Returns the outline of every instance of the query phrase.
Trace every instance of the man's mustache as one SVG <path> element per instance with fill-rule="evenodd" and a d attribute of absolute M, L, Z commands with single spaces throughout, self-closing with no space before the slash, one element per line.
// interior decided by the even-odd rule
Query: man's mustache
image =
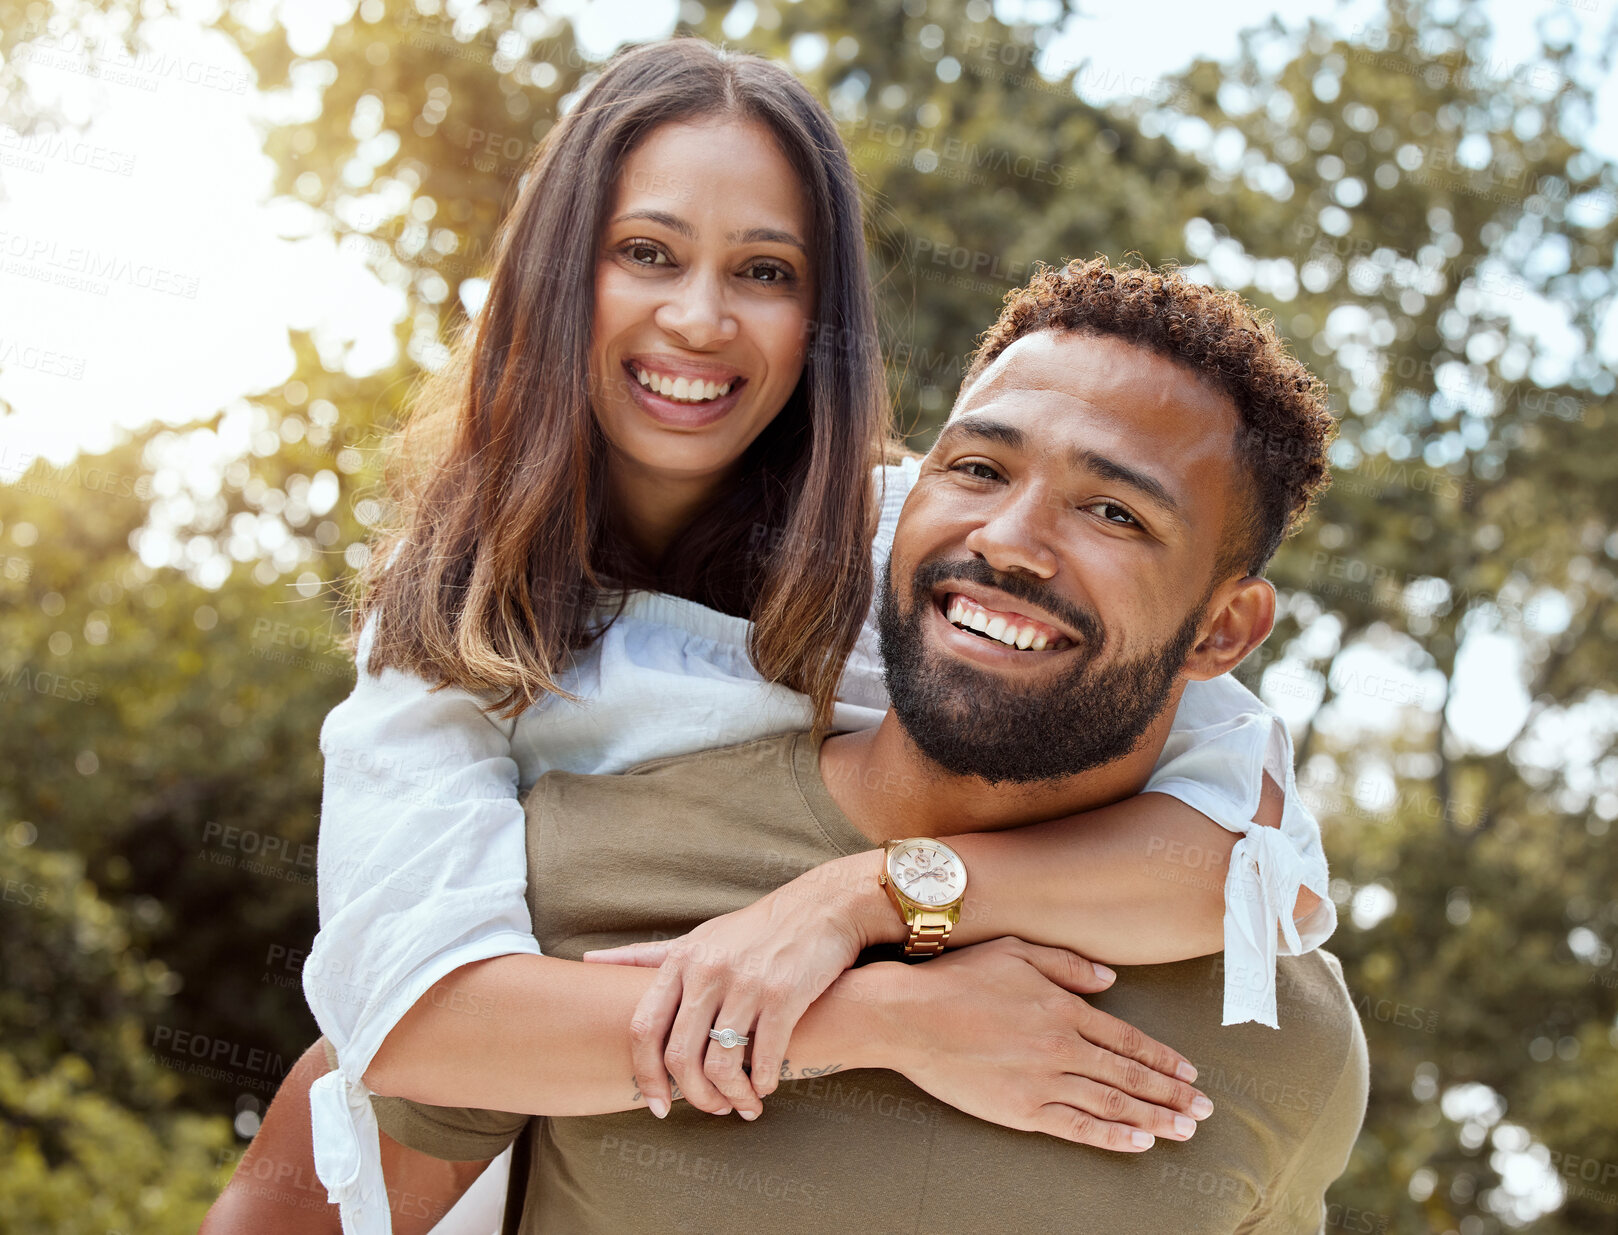
<path fill-rule="evenodd" d="M 913 575 L 914 595 L 919 603 L 925 603 L 928 596 L 938 585 L 950 582 L 974 583 L 995 588 L 1008 595 L 1035 605 L 1067 625 L 1081 637 L 1080 641 L 1094 653 L 1104 642 L 1105 630 L 1097 614 L 1079 608 L 1063 597 L 1024 576 L 1000 573 L 979 557 L 951 561 L 936 560 L 925 562 L 918 566 Z"/>

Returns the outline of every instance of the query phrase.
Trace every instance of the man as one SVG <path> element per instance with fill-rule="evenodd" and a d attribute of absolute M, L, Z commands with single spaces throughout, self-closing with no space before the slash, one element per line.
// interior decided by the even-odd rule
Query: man
<path fill-rule="evenodd" d="M 1186 680 L 1226 673 L 1268 634 L 1274 591 L 1257 575 L 1320 485 L 1327 425 L 1317 386 L 1234 297 L 1166 275 L 1090 262 L 1044 272 L 1012 299 L 976 355 L 948 424 L 919 469 L 881 586 L 881 645 L 894 707 L 876 729 L 812 742 L 801 733 L 654 763 L 617 777 L 545 776 L 529 798 L 530 885 L 547 893 L 531 907 L 543 953 L 567 962 L 591 948 L 678 932 L 766 895 L 789 871 L 862 854 L 899 834 L 939 837 L 1009 828 L 1103 806 L 1139 791 L 1158 761 Z M 908 970 L 881 961 L 845 973 L 800 1022 L 786 1081 L 758 1123 L 712 1118 L 683 1105 L 658 1122 L 633 1109 L 574 1116 L 563 1098 L 533 1099 L 518 1065 L 533 1044 L 514 1045 L 506 1098 L 546 1118 L 377 1100 L 378 1121 L 393 1142 L 451 1162 L 487 1160 L 527 1128 L 517 1167 L 530 1177 L 514 1228 L 525 1232 L 963 1230 L 1284 1232 L 1322 1228 L 1324 1190 L 1342 1169 L 1363 1115 L 1368 1076 L 1364 1040 L 1335 962 L 1319 953 L 1280 960 L 1279 1029 L 1220 1025 L 1224 974 L 1219 958 L 1130 969 L 1108 990 L 1061 976 L 1043 951 L 1016 940 L 1019 906 L 983 881 L 969 881 L 955 948 Z M 1098 1008 L 1190 1057 L 1215 1111 L 1193 1136 L 1130 1155 L 1093 1148 L 1095 1124 L 1054 1081 L 1019 1130 L 998 1124 L 1006 1089 L 1025 1082 L 1028 1042 L 986 1034 L 956 975 L 1015 957 L 1044 976 L 1031 985 L 1006 968 L 1000 1014 L 1013 1007 L 1037 1049 L 1063 1061 L 1079 1046 L 1051 1022 Z M 627 1050 L 628 1029 L 598 1010 L 559 1072 L 578 1071 L 580 1092 Z M 368 1078 L 377 1091 L 437 1096 L 406 1078 L 418 1061 L 378 1057 Z M 994 619 L 1038 632 L 1024 647 L 989 637 Z M 476 999 L 475 965 L 440 984 Z M 438 1048 L 453 1055 L 479 1040 L 474 1026 Z M 1115 1118 L 1122 1119 L 1139 1079 L 1119 1083 Z"/>

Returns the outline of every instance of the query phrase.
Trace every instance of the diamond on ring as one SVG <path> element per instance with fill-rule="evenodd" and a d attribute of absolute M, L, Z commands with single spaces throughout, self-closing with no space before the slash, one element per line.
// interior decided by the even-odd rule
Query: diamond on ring
<path fill-rule="evenodd" d="M 725 1048 L 731 1048 L 749 1043 L 749 1038 L 729 1028 L 718 1030 L 710 1029 L 708 1036 Z"/>

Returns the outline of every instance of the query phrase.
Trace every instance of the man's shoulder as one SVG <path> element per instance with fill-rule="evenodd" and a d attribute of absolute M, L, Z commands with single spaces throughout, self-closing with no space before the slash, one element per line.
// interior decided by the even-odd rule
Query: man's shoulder
<path fill-rule="evenodd" d="M 625 774 L 646 776 L 678 772 L 686 769 L 733 770 L 739 773 L 756 772 L 763 766 L 774 766 L 786 769 L 791 768 L 799 741 L 808 738 L 807 731 L 792 731 L 709 748 L 699 749 L 646 761 L 627 769 Z"/>
<path fill-rule="evenodd" d="M 1217 1050 L 1209 1057 L 1214 1070 L 1199 1076 L 1198 1085 L 1207 1082 L 1217 1104 L 1219 1090 L 1254 1084 L 1262 1110 L 1290 1126 L 1298 1136 L 1317 1133 L 1329 1140 L 1345 1138 L 1351 1143 L 1363 1117 L 1369 1081 L 1369 1062 L 1366 1040 L 1357 1009 L 1336 956 L 1318 949 L 1301 956 L 1282 956 L 1277 959 L 1276 978 L 1278 1029 L 1256 1024 L 1221 1027 L 1230 1050 Z"/>
<path fill-rule="evenodd" d="M 1368 1071 L 1366 1046 L 1357 1011 L 1336 958 L 1318 949 L 1302 956 L 1280 956 L 1276 969 L 1278 1029 L 1257 1023 L 1221 1024 L 1226 973 L 1222 955 L 1124 971 L 1114 989 L 1090 1001 L 1189 1057 L 1199 1070 L 1197 1083 L 1218 1105 L 1235 1100 L 1284 1138 L 1305 1136 L 1322 1117 L 1335 1124 L 1356 1123 Z"/>
<path fill-rule="evenodd" d="M 1277 961 L 1277 1015 L 1283 1032 L 1291 1025 L 1292 1031 L 1328 1058 L 1342 1059 L 1345 1067 L 1368 1060 L 1366 1041 L 1357 1005 L 1347 986 L 1339 959 L 1319 948 L 1300 956 L 1282 956 Z"/>
<path fill-rule="evenodd" d="M 1354 999 L 1346 984 L 1340 961 L 1326 950 L 1316 949 L 1300 956 L 1280 956 L 1275 963 L 1277 1030 L 1255 1024 L 1242 1027 L 1261 1039 L 1267 1036 L 1281 1054 L 1326 1072 L 1340 1068 L 1354 1056 L 1366 1056 L 1365 1038 Z M 1223 979 L 1222 958 L 1214 957 L 1215 973 Z"/>
<path fill-rule="evenodd" d="M 808 731 L 789 731 L 720 746 L 700 747 L 643 761 L 616 773 L 580 773 L 561 771 L 549 771 L 540 779 L 556 786 L 574 783 L 597 784 L 623 784 L 630 793 L 644 793 L 646 780 L 707 782 L 714 778 L 755 777 L 773 767 L 788 777 L 798 754 L 799 743 L 809 739 Z"/>

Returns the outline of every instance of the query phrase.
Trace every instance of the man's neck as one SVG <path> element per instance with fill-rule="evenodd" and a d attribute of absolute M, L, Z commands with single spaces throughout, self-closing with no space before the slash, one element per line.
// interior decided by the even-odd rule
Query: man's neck
<path fill-rule="evenodd" d="M 1001 830 L 1096 809 L 1138 794 L 1148 781 L 1173 722 L 1182 688 L 1176 688 L 1169 702 L 1132 753 L 1113 762 L 1070 777 L 1027 784 L 990 784 L 976 777 L 952 775 L 934 763 L 915 746 L 891 709 L 876 728 L 828 737 L 820 751 L 820 772 L 830 795 L 854 826 L 877 844 L 889 839 L 919 835 L 942 837 L 969 832 Z"/>

